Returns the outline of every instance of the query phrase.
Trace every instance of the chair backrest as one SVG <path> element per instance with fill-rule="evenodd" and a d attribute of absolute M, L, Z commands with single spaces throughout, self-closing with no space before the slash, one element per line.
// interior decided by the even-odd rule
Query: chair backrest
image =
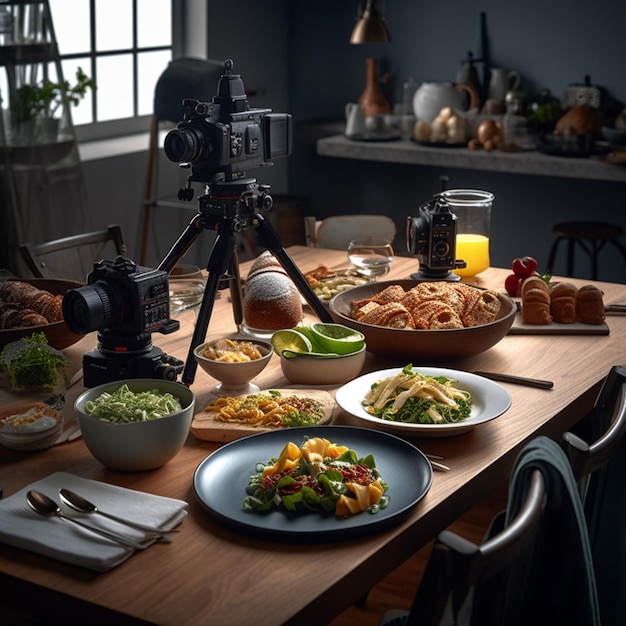
<path fill-rule="evenodd" d="M 85 281 L 86 276 L 93 268 L 93 263 L 107 257 L 104 252 L 110 248 L 110 257 L 121 255 L 126 256 L 127 251 L 120 225 L 110 225 L 105 229 L 70 236 L 43 243 L 28 242 L 20 245 L 20 250 L 24 260 L 35 277 L 56 278 L 64 278 Z"/>
<path fill-rule="evenodd" d="M 602 433 L 595 442 L 589 444 L 572 432 L 566 432 L 563 436 L 566 446 L 566 452 L 570 461 L 575 476 L 581 485 L 581 496 L 585 497 L 586 483 L 592 474 L 606 465 L 615 457 L 626 434 L 626 366 L 614 366 L 609 373 L 598 396 L 592 412 L 588 418 Z"/>
<path fill-rule="evenodd" d="M 498 577 L 503 580 L 517 567 L 524 567 L 519 563 L 523 554 L 531 552 L 543 513 L 545 500 L 545 483 L 541 471 L 534 469 L 525 500 L 519 512 L 508 526 L 480 545 L 475 544 L 450 531 L 444 531 L 437 537 L 412 608 L 404 623 L 408 625 L 433 626 L 445 623 L 463 624 L 469 623 L 472 603 L 470 596 L 473 590 L 480 582 Z M 496 604 L 505 598 L 494 598 L 494 612 L 500 611 Z M 458 611 L 468 611 L 464 618 L 456 620 Z"/>
<path fill-rule="evenodd" d="M 626 471 L 626 366 L 614 366 L 605 380 L 593 410 L 587 419 L 602 426 L 605 431 L 590 445 L 573 433 L 567 432 L 563 437 L 568 455 L 582 495 L 593 559 L 602 626 L 622 626 L 626 612 L 626 595 L 623 587 L 626 574 L 626 495 L 624 488 L 624 478 Z"/>
<path fill-rule="evenodd" d="M 396 234 L 396 226 L 394 221 L 389 217 L 382 215 L 357 214 L 351 215 L 332 216 L 319 221 L 312 217 L 305 217 L 305 233 L 307 245 L 315 247 L 346 250 L 351 239 L 365 237 L 374 237 L 386 239 L 393 242 Z"/>

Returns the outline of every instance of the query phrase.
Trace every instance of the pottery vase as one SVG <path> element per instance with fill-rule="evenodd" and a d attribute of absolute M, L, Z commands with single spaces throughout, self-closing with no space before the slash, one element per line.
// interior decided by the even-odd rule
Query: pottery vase
<path fill-rule="evenodd" d="M 390 104 L 386 99 L 380 87 L 379 80 L 377 74 L 377 64 L 375 58 L 369 58 L 366 62 L 367 73 L 366 74 L 367 79 L 365 88 L 359 99 L 359 103 L 365 116 L 381 115 L 390 112 Z"/>

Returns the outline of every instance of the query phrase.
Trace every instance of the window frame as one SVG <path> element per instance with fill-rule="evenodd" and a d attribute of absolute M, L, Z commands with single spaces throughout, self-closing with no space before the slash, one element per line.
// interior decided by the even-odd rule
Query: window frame
<path fill-rule="evenodd" d="M 149 131 L 151 115 L 137 115 L 137 108 L 138 101 L 137 62 L 139 53 L 158 51 L 171 50 L 172 58 L 182 56 L 184 36 L 184 25 L 187 12 L 187 0 L 171 0 L 172 24 L 172 38 L 171 45 L 138 47 L 137 43 L 138 37 L 136 18 L 136 0 L 132 0 L 135 27 L 133 33 L 133 47 L 99 52 L 96 48 L 95 37 L 95 0 L 90 0 L 90 18 L 91 22 L 90 49 L 87 53 L 83 52 L 64 54 L 60 50 L 60 61 L 64 62 L 76 59 L 84 60 L 88 58 L 89 69 L 85 68 L 85 72 L 97 82 L 96 67 L 96 59 L 108 56 L 124 54 L 130 54 L 133 58 L 133 64 L 134 116 L 112 120 L 96 121 L 85 124 L 74 124 L 75 133 L 79 142 L 83 142 L 116 137 L 145 133 Z M 93 117 L 97 116 L 97 100 L 94 96 L 91 104 Z"/>

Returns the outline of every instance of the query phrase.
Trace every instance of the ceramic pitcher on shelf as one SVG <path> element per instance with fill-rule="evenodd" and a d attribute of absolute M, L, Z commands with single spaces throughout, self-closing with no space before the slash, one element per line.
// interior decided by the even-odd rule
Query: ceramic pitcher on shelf
<path fill-rule="evenodd" d="M 345 108 L 346 120 L 346 124 L 345 135 L 349 137 L 361 135 L 366 132 L 365 116 L 362 107 L 357 103 L 347 103 Z"/>
<path fill-rule="evenodd" d="M 440 82 L 423 82 L 415 93 L 413 101 L 414 112 L 417 119 L 431 123 L 439 114 L 442 108 L 450 106 L 460 113 L 472 109 L 478 105 L 478 95 L 472 86 L 464 83 Z M 469 95 L 469 106 L 465 100 Z"/>
<path fill-rule="evenodd" d="M 488 98 L 502 102 L 504 102 L 507 92 L 511 91 L 515 91 L 519 89 L 521 83 L 521 79 L 520 75 L 517 71 L 513 70 L 508 71 L 502 68 L 491 68 L 488 89 Z"/>

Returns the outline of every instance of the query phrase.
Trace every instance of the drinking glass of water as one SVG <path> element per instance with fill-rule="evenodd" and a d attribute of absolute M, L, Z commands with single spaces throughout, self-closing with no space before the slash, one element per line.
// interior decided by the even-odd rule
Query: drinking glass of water
<path fill-rule="evenodd" d="M 367 237 L 352 240 L 349 244 L 348 249 L 348 258 L 351 263 L 358 268 L 358 271 L 372 280 L 389 272 L 391 263 L 394 255 L 392 246 L 389 240 Z"/>

